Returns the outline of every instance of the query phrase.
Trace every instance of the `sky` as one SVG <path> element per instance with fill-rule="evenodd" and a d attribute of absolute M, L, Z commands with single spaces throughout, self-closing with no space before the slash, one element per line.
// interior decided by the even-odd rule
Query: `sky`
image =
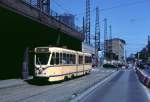
<path fill-rule="evenodd" d="M 101 38 L 101 42 L 103 42 L 104 38 L 104 18 L 107 18 L 108 22 L 108 26 L 111 25 L 112 27 L 112 34 L 113 38 L 120 38 L 125 40 L 127 44 L 126 46 L 127 54 L 128 55 L 132 54 L 130 53 L 135 53 L 138 51 L 142 50 L 142 48 L 146 46 L 148 37 L 149 34 L 150 36 L 150 12 L 149 14 L 150 8 L 150 0 L 90 0 L 91 6 L 91 35 L 94 36 L 95 30 L 95 21 L 96 9 L 94 9 L 98 6 L 100 10 L 100 20 Z M 86 0 L 51 0 L 51 7 L 52 9 L 60 14 L 66 13 L 70 13 L 75 15 L 76 19 L 75 18 L 77 26 L 82 26 L 82 19 L 84 15 L 85 17 L 85 4 Z M 108 32 L 109 34 L 109 30 L 108 28 Z"/>

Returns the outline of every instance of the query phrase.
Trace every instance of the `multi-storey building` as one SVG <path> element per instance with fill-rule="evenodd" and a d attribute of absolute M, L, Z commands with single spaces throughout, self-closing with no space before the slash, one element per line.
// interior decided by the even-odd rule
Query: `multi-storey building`
<path fill-rule="evenodd" d="M 117 57 L 118 61 L 123 62 L 124 62 L 125 58 L 125 48 L 126 42 L 122 39 L 118 38 L 114 38 L 106 41 L 106 46 L 105 44 L 106 48 L 106 51 L 105 52 L 109 53 L 110 52 L 116 54 L 118 58 Z"/>

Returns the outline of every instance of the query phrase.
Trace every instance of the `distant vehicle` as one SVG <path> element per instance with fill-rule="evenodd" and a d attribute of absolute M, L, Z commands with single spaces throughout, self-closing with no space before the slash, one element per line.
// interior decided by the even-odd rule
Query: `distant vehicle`
<path fill-rule="evenodd" d="M 121 68 L 123 69 L 125 69 L 128 68 L 124 65 L 123 64 Z"/>
<path fill-rule="evenodd" d="M 38 47 L 36 48 L 35 49 L 35 55 L 34 59 L 35 59 L 34 63 L 35 67 L 35 77 L 38 78 L 45 79 L 49 81 L 58 81 L 66 79 L 76 77 L 74 76 L 79 76 L 84 75 L 90 73 L 91 67 L 92 67 L 91 54 L 87 53 L 80 52 L 67 49 L 55 47 Z"/>

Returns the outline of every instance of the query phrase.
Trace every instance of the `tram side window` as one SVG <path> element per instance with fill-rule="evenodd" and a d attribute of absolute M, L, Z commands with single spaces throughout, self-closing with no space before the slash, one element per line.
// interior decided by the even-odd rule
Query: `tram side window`
<path fill-rule="evenodd" d="M 73 64 L 77 63 L 76 62 L 76 60 L 74 59 L 76 59 L 74 54 L 72 57 Z"/>
<path fill-rule="evenodd" d="M 66 53 L 63 53 L 63 61 L 62 59 L 63 64 L 67 64 Z"/>
<path fill-rule="evenodd" d="M 53 53 L 52 56 L 50 64 L 53 65 L 58 65 L 59 63 L 59 53 L 55 53 L 57 54 Z"/>
<path fill-rule="evenodd" d="M 83 64 L 83 56 L 79 56 L 79 64 Z"/>
<path fill-rule="evenodd" d="M 75 64 L 75 55 L 71 54 L 69 54 L 63 53 L 63 58 L 62 63 L 65 64 Z"/>
<path fill-rule="evenodd" d="M 59 53 L 56 53 L 56 65 L 60 64 L 59 63 Z"/>
<path fill-rule="evenodd" d="M 51 63 L 49 64 L 54 65 L 55 63 L 55 54 L 54 53 L 52 54 Z"/>
<path fill-rule="evenodd" d="M 88 62 L 88 58 L 89 57 L 85 56 L 85 64 L 89 63 Z"/>
<path fill-rule="evenodd" d="M 67 54 L 67 64 L 72 64 L 71 61 L 70 54 Z"/>
<path fill-rule="evenodd" d="M 75 64 L 75 55 L 71 54 L 70 55 L 70 64 Z"/>
<path fill-rule="evenodd" d="M 63 60 L 63 55 L 64 54 L 60 53 L 60 57 L 59 62 L 60 64 L 64 63 L 62 62 Z"/>
<path fill-rule="evenodd" d="M 91 57 L 89 56 L 85 56 L 85 64 L 90 63 L 91 63 Z"/>

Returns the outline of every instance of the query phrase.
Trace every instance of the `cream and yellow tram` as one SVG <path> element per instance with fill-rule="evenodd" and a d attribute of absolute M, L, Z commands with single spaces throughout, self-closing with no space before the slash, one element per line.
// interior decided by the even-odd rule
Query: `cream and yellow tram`
<path fill-rule="evenodd" d="M 80 52 L 66 49 L 62 48 L 54 47 L 38 47 L 36 48 L 35 49 L 35 57 L 34 55 L 35 62 L 34 60 L 35 68 L 35 77 L 42 78 L 44 79 L 45 78 L 49 81 L 58 81 L 78 76 L 83 75 L 90 73 L 91 67 L 92 67 L 91 58 L 91 54 L 87 53 Z"/>

